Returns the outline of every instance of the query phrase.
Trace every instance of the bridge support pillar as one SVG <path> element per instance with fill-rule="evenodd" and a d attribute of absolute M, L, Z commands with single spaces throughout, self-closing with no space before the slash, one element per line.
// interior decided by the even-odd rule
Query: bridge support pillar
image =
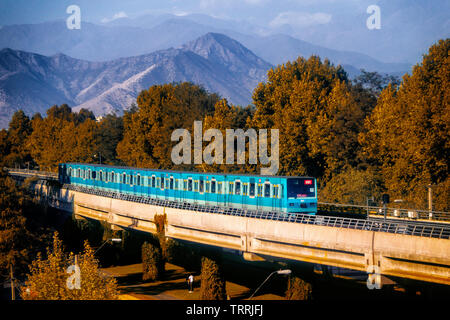
<path fill-rule="evenodd" d="M 265 261 L 266 259 L 256 254 L 249 252 L 243 252 L 243 258 L 248 261 Z"/>
<path fill-rule="evenodd" d="M 120 226 L 113 224 L 111 224 L 111 230 L 116 231 L 122 231 L 125 229 Z"/>
<path fill-rule="evenodd" d="M 81 221 L 85 221 L 88 219 L 82 216 L 77 214 L 73 214 L 73 215 L 76 221 L 77 220 Z"/>

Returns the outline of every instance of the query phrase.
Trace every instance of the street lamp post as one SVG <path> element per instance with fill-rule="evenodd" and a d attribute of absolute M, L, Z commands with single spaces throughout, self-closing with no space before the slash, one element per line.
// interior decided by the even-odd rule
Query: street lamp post
<path fill-rule="evenodd" d="M 112 241 L 110 242 L 115 242 L 119 243 L 123 240 L 119 238 L 110 238 L 112 239 L 108 239 L 98 248 L 97 249 L 94 253 L 94 256 L 107 242 Z"/>
<path fill-rule="evenodd" d="M 291 270 L 290 269 L 286 269 L 284 270 L 280 270 L 272 272 L 264 281 L 255 291 L 250 297 L 249 300 L 252 299 L 252 298 L 256 293 L 268 280 L 272 275 L 276 273 L 280 275 L 287 275 L 291 274 Z"/>

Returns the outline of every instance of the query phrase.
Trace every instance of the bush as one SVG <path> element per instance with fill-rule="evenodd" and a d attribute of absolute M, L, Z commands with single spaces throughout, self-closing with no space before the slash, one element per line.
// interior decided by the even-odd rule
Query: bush
<path fill-rule="evenodd" d="M 311 300 L 312 298 L 312 288 L 311 284 L 297 277 L 290 277 L 288 283 L 288 287 L 286 293 L 286 299 L 289 300 Z"/>
<path fill-rule="evenodd" d="M 160 248 L 157 247 L 147 242 L 142 245 L 142 253 L 143 275 L 143 280 L 155 281 L 161 278 L 161 276 L 164 271 L 164 265 Z"/>
<path fill-rule="evenodd" d="M 204 257 L 202 259 L 201 284 L 201 288 L 200 295 L 202 300 L 226 300 L 226 286 L 224 277 L 223 277 L 218 264 L 214 261 L 208 258 Z"/>

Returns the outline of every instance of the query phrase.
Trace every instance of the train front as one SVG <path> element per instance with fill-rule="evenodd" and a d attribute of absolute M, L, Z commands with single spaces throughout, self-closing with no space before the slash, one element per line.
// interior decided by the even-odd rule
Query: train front
<path fill-rule="evenodd" d="M 293 212 L 313 214 L 317 214 L 317 184 L 315 178 L 305 177 L 294 177 L 292 178 L 287 178 L 287 212 Z"/>

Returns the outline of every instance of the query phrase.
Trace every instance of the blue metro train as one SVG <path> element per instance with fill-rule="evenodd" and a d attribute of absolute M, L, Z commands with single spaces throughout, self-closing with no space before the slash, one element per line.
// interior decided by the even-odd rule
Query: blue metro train
<path fill-rule="evenodd" d="M 138 168 L 92 164 L 70 163 L 59 164 L 59 181 L 63 184 L 68 184 L 108 191 L 169 200 L 216 206 L 225 206 L 251 210 L 291 212 L 317 214 L 317 183 L 314 177 L 263 176 L 244 174 L 202 173 Z"/>

